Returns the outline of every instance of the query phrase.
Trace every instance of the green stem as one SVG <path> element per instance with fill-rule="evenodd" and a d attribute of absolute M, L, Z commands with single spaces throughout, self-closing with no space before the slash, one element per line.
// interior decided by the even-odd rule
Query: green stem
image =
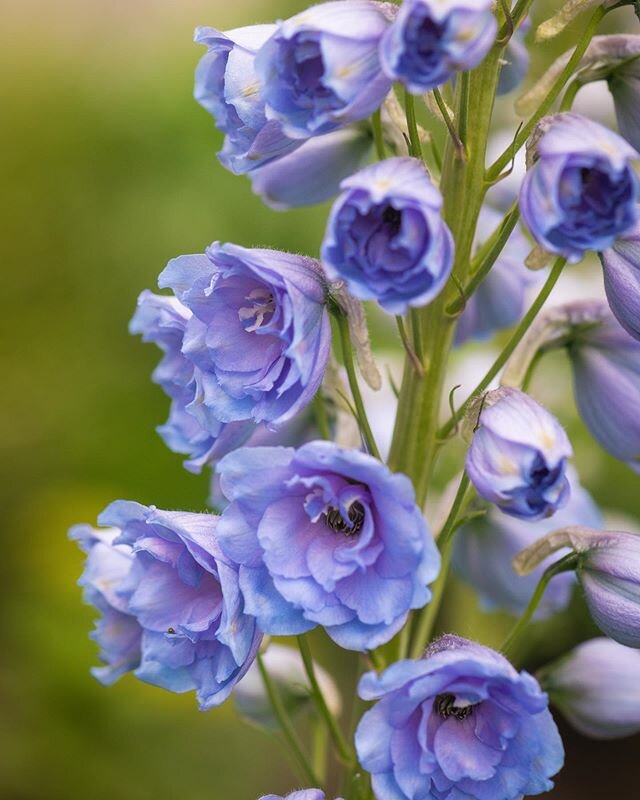
<path fill-rule="evenodd" d="M 384 160 L 386 156 L 385 146 L 383 132 L 381 118 L 381 112 L 379 108 L 372 116 L 372 126 L 376 151 L 377 156 L 379 160 Z"/>
<path fill-rule="evenodd" d="M 514 31 L 515 31 L 527 15 L 533 0 L 519 0 L 514 7 L 511 13 L 511 25 Z M 499 38 L 503 38 L 506 36 L 508 23 L 505 23 L 499 34 Z"/>
<path fill-rule="evenodd" d="M 313 726 L 312 760 L 312 764 L 314 771 L 320 778 L 324 785 L 326 777 L 327 748 L 328 738 L 327 730 L 321 719 L 317 719 Z"/>
<path fill-rule="evenodd" d="M 319 389 L 314 397 L 313 405 L 315 418 L 317 427 L 322 438 L 326 440 L 332 439 L 330 427 L 324 399 L 321 388 Z"/>
<path fill-rule="evenodd" d="M 336 720 L 328 707 L 315 673 L 315 668 L 308 642 L 302 634 L 296 637 L 307 677 L 309 681 L 312 697 L 319 713 L 322 718 L 333 741 L 340 758 L 345 764 L 352 767 L 355 763 L 355 758 Z"/>
<path fill-rule="evenodd" d="M 288 716 L 279 694 L 266 669 L 261 655 L 257 654 L 257 660 L 258 666 L 268 697 L 285 739 L 301 768 L 307 781 L 313 786 L 320 786 L 320 782 L 299 743 L 298 737 L 289 717 Z"/>
<path fill-rule="evenodd" d="M 445 440 L 456 426 L 473 400 L 485 391 L 504 366 L 531 325 L 551 293 L 559 278 L 566 263 L 566 258 L 561 257 L 556 260 L 546 281 L 538 295 L 512 335 L 507 344 L 495 361 L 486 375 L 452 416 L 438 432 L 438 439 Z"/>
<path fill-rule="evenodd" d="M 457 528 L 458 521 L 470 499 L 468 492 L 470 485 L 469 476 L 464 471 L 450 511 L 438 539 L 438 544 L 442 557 L 442 561 L 439 574 L 432 586 L 432 597 L 430 602 L 423 610 L 420 616 L 411 651 L 411 658 L 419 658 L 428 644 L 431 637 L 444 593 L 452 553 L 453 535 Z"/>
<path fill-rule="evenodd" d="M 563 572 L 574 570 L 578 562 L 578 556 L 575 552 L 571 552 L 548 567 L 544 572 L 525 611 L 515 624 L 511 631 L 503 643 L 500 649 L 505 656 L 513 649 L 514 644 L 524 631 L 534 614 L 540 602 L 548 584 L 553 577 Z"/>
<path fill-rule="evenodd" d="M 464 145 L 450 115 L 445 102 L 439 90 L 436 87 L 432 92 L 437 105 L 455 148 L 455 151 L 458 158 L 464 157 Z M 468 80 L 465 83 L 465 97 L 462 97 L 461 91 L 461 107 L 464 102 L 468 100 Z"/>
<path fill-rule="evenodd" d="M 540 119 L 548 113 L 581 60 L 600 22 L 606 13 L 605 7 L 599 7 L 593 14 L 574 51 L 566 66 L 545 98 L 525 125 L 521 128 L 514 141 L 490 167 L 487 172 L 487 182 L 492 183 L 499 177 L 503 170 L 527 140 Z"/>
<path fill-rule="evenodd" d="M 560 111 L 563 112 L 569 111 L 572 107 L 578 92 L 583 87 L 581 80 L 575 79 L 568 87 L 564 95 L 560 105 Z"/>
<path fill-rule="evenodd" d="M 496 230 L 479 251 L 471 266 L 471 278 L 465 287 L 461 296 L 446 308 L 446 313 L 455 315 L 461 313 L 466 303 L 488 275 L 508 241 L 519 219 L 519 209 L 517 201 L 504 218 Z"/>
<path fill-rule="evenodd" d="M 405 112 L 407 123 L 409 136 L 410 150 L 410 155 L 423 160 L 422 148 L 418 131 L 415 110 L 415 102 L 414 97 L 409 91 L 405 89 L 404 96 Z"/>
<path fill-rule="evenodd" d="M 424 373 L 421 363 L 411 343 L 407 334 L 402 316 L 398 315 L 395 317 L 400 338 L 406 353 L 414 367 L 420 374 Z"/>
<path fill-rule="evenodd" d="M 351 340 L 349 334 L 347 317 L 339 312 L 336 316 L 339 331 L 344 363 L 360 429 L 363 439 L 368 450 L 372 455 L 379 459 L 381 458 L 368 419 L 361 394 L 355 369 Z"/>

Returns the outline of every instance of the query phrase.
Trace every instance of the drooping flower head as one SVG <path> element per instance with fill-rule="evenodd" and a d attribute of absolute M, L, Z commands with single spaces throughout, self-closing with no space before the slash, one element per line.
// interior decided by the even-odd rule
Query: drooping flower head
<path fill-rule="evenodd" d="M 503 514 L 493 506 L 485 517 L 475 520 L 462 527 L 456 535 L 453 564 L 458 574 L 475 589 L 484 608 L 504 610 L 516 616 L 524 612 L 544 570 L 556 557 L 548 557 L 528 576 L 519 576 L 513 569 L 512 560 L 519 552 L 541 537 L 562 526 L 576 524 L 599 528 L 603 527 L 603 520 L 599 510 L 589 493 L 581 486 L 575 470 L 567 469 L 571 489 L 568 503 L 550 518 L 533 521 Z M 555 577 L 549 584 L 536 611 L 536 619 L 542 619 L 567 607 L 575 581 L 573 573 L 565 572 Z"/>
<path fill-rule="evenodd" d="M 410 307 L 421 306 L 429 302 L 441 291 L 449 276 L 453 259 L 453 241 L 449 230 L 440 215 L 443 197 L 431 181 L 422 163 L 414 158 L 397 157 L 385 160 L 367 167 L 341 183 L 343 191 L 332 208 L 321 252 L 324 268 L 330 278 L 345 280 L 349 291 L 359 299 L 376 299 L 389 313 L 402 314 Z"/>
<path fill-rule="evenodd" d="M 207 45 L 207 53 L 201 58 L 196 71 L 194 97 L 215 118 L 217 127 L 225 134 L 223 148 L 219 155 L 221 163 L 232 172 L 239 174 L 245 173 L 292 152 L 301 143 L 285 136 L 278 121 L 267 120 L 261 90 L 261 83 L 255 71 L 255 54 L 276 29 L 276 25 L 254 25 L 223 32 L 207 27 L 196 28 L 195 43 Z"/>
<path fill-rule="evenodd" d="M 158 427 L 158 432 L 172 451 L 188 455 L 184 467 L 193 472 L 199 472 L 205 464 L 210 463 L 246 441 L 254 429 L 253 423 L 244 421 L 225 423 L 207 413 L 203 389 L 204 375 L 183 352 L 184 337 L 188 322 L 192 316 L 191 311 L 174 297 L 156 295 L 146 290 L 140 295 L 137 308 L 129 327 L 130 333 L 142 335 L 143 341 L 156 343 L 164 352 L 163 358 L 153 374 L 153 380 L 160 385 L 171 399 L 170 415 L 166 423 Z"/>
<path fill-rule="evenodd" d="M 527 172 L 520 191 L 520 207 L 523 218 L 534 238 L 545 250 L 565 256 L 571 262 L 578 262 L 588 250 L 601 251 L 611 246 L 616 238 L 631 229 L 638 219 L 637 203 L 640 198 L 640 183 L 631 165 L 640 155 L 621 137 L 602 126 L 578 114 L 567 112 L 543 120 L 534 139 L 534 163 Z"/>
<path fill-rule="evenodd" d="M 526 309 L 527 290 L 540 279 L 540 272 L 528 269 L 524 263 L 531 248 L 527 239 L 520 228 L 516 227 L 488 275 L 471 297 L 467 300 L 456 327 L 455 344 L 460 345 L 470 339 L 484 339 L 501 329 L 510 327 L 520 320 Z M 481 246 L 501 221 L 500 214 L 487 206 L 483 206 L 479 217 L 478 226 L 477 244 Z"/>
<path fill-rule="evenodd" d="M 539 678 L 553 705 L 557 706 L 576 729 L 585 735 L 597 739 L 613 739 L 632 735 L 640 731 L 640 651 L 623 646 L 610 639 L 600 637 L 583 643 L 542 670 Z"/>
<path fill-rule="evenodd" d="M 605 290 L 611 310 L 622 327 L 634 338 L 640 340 L 640 222 L 626 233 L 617 239 L 612 246 L 599 254 L 603 269 Z"/>
<path fill-rule="evenodd" d="M 581 417 L 592 434 L 605 450 L 626 463 L 636 472 L 640 472 L 640 417 L 638 413 L 638 398 L 640 394 L 640 342 L 628 335 L 611 314 L 605 304 L 590 303 L 590 316 L 594 322 L 579 329 L 572 334 L 570 344 L 567 349 L 573 373 L 575 398 Z"/>
<path fill-rule="evenodd" d="M 523 519 L 534 520 L 549 516 L 567 503 L 570 491 L 566 474 L 566 461 L 572 454 L 572 448 L 564 430 L 553 416 L 522 391 L 508 387 L 503 387 L 485 395 L 466 459 L 466 470 L 478 493 L 485 499 L 496 504 L 503 512 Z"/>
<path fill-rule="evenodd" d="M 224 701 L 253 661 L 262 637 L 254 619 L 244 613 L 236 568 L 223 557 L 216 540 L 217 517 L 212 515 L 162 511 L 125 501 L 115 501 L 101 515 L 98 522 L 111 528 L 107 531 L 95 531 L 86 525 L 76 526 L 70 533 L 89 555 L 81 582 L 85 587 L 85 598 L 104 612 L 96 633 L 106 667 L 93 673 L 104 682 L 110 682 L 131 668 L 139 679 L 175 692 L 195 691 L 201 709 L 207 709 Z"/>
<path fill-rule="evenodd" d="M 405 476 L 392 473 L 373 456 L 341 448 L 332 443 L 315 441 L 298 448 L 262 447 L 243 448 L 228 455 L 217 466 L 222 491 L 230 501 L 217 527 L 220 545 L 227 557 L 240 565 L 239 572 L 246 608 L 266 633 L 285 635 L 299 634 L 321 624 L 340 646 L 355 650 L 372 649 L 389 640 L 403 626 L 410 609 L 424 606 L 431 596 L 427 587 L 439 571 L 439 555 L 415 500 L 412 485 Z"/>
<path fill-rule="evenodd" d="M 391 665 L 381 676 L 369 671 L 360 681 L 359 694 L 363 699 L 379 701 L 363 716 L 356 733 L 356 747 L 362 767 L 371 773 L 374 792 L 380 800 L 412 800 L 418 797 L 428 800 L 516 800 L 550 790 L 554 784 L 550 779 L 562 767 L 564 755 L 559 734 L 547 707 L 547 698 L 534 678 L 526 672 L 518 673 L 502 655 L 483 646 L 455 636 L 445 636 L 430 645 L 422 660 L 404 660 Z"/>
<path fill-rule="evenodd" d="M 193 454 L 187 465 L 195 471 L 248 438 L 256 422 L 276 426 L 293 418 L 312 398 L 321 383 L 330 349 L 330 325 L 325 305 L 324 280 L 319 264 L 312 259 L 271 250 L 246 249 L 235 245 L 214 243 L 203 255 L 182 256 L 171 261 L 160 276 L 159 284 L 173 289 L 178 300 L 145 294 L 130 329 L 159 344 L 167 353 L 154 377 L 173 399 L 172 417 L 162 433 L 172 449 Z"/>
<path fill-rule="evenodd" d="M 279 24 L 276 31 L 261 48 L 256 57 L 256 70 L 263 85 L 262 93 L 266 104 L 268 119 L 280 121 L 286 134 L 293 138 L 304 138 L 330 132 L 348 123 L 367 118 L 380 106 L 393 83 L 381 71 L 378 54 L 378 44 L 389 23 L 388 15 L 396 11 L 392 6 L 365 0 L 351 0 L 345 3 L 339 0 L 314 6 Z"/>
<path fill-rule="evenodd" d="M 413 94 L 421 94 L 445 83 L 454 77 L 457 72 L 468 70 L 478 65 L 486 56 L 494 42 L 497 30 L 497 21 L 492 9 L 492 0 L 404 0 L 397 17 L 383 38 L 381 46 L 381 58 L 384 71 L 389 77 L 401 81 Z"/>

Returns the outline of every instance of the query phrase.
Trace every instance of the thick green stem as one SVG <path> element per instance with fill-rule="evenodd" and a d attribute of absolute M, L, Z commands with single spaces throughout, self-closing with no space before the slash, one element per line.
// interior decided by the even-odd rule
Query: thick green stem
<path fill-rule="evenodd" d="M 320 786 L 320 782 L 299 743 L 299 739 L 287 713 L 277 689 L 273 683 L 264 664 L 262 657 L 258 653 L 257 658 L 258 666 L 268 697 L 285 739 L 288 745 L 299 764 L 306 779 L 310 781 L 311 786 Z"/>
<path fill-rule="evenodd" d="M 546 281 L 540 292 L 512 335 L 507 344 L 495 361 L 490 369 L 481 381 L 438 433 L 438 440 L 446 439 L 462 418 L 466 410 L 473 400 L 485 391 L 504 366 L 531 325 L 551 293 L 559 278 L 566 263 L 566 258 L 562 257 L 556 260 Z"/>
<path fill-rule="evenodd" d="M 527 607 L 512 629 L 500 648 L 504 655 L 508 655 L 513 649 L 514 645 L 525 629 L 533 616 L 540 602 L 550 580 L 555 576 L 563 572 L 574 570 L 578 562 L 578 556 L 575 552 L 571 552 L 548 567 L 543 574 Z"/>
<path fill-rule="evenodd" d="M 437 447 L 436 437 L 445 373 L 456 321 L 445 313 L 446 307 L 458 297 L 456 282 L 464 284 L 467 278 L 475 229 L 484 193 L 485 156 L 502 48 L 496 45 L 481 66 L 468 75 L 468 80 L 456 82 L 455 115 L 458 120 L 469 120 L 464 148 L 466 157 L 462 160 L 451 137 L 446 140 L 440 188 L 443 196 L 443 216 L 453 234 L 455 245 L 454 277 L 430 305 L 418 310 L 424 376 L 418 374 L 409 360 L 405 358 L 405 367 L 389 461 L 391 469 L 404 472 L 413 480 L 418 503 L 423 506 L 433 470 Z"/>
<path fill-rule="evenodd" d="M 413 95 L 407 90 L 405 90 L 404 97 L 406 117 L 409 135 L 410 155 L 422 160 L 422 148 L 418 131 L 415 110 L 415 101 Z"/>
<path fill-rule="evenodd" d="M 336 720 L 328 707 L 322 691 L 317 680 L 311 652 L 308 642 L 304 636 L 300 635 L 297 639 L 298 645 L 309 682 L 312 696 L 317 709 L 326 726 L 335 746 L 340 759 L 347 765 L 351 767 L 355 766 L 355 758 Z"/>

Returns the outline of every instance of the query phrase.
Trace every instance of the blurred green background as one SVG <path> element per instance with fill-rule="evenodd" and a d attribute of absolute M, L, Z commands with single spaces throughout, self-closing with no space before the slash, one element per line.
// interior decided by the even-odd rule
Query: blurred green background
<path fill-rule="evenodd" d="M 263 793 L 291 790 L 297 783 L 273 738 L 241 725 L 231 703 L 206 714 L 198 713 L 192 696 L 174 696 L 126 677 L 109 690 L 99 686 L 87 672 L 96 659 L 95 646 L 87 637 L 95 612 L 82 604 L 76 583 L 83 557 L 65 538 L 68 526 L 79 521 L 90 521 L 113 498 L 124 497 L 169 508 L 204 509 L 208 478 L 190 476 L 153 431 L 167 415 L 168 401 L 148 379 L 159 354 L 126 334 L 139 291 L 154 286 L 158 272 L 174 254 L 200 251 L 214 239 L 317 253 L 327 211 L 318 209 L 279 214 L 266 210 L 251 193 L 248 181 L 225 173 L 214 156 L 221 142 L 210 118 L 191 100 L 193 69 L 200 53 L 190 40 L 196 23 L 228 28 L 288 15 L 304 7 L 304 2 L 193 0 L 27 0 L 5 4 L 1 12 L 0 138 L 2 306 L 0 317 L 0 358 L 2 378 L 0 512 L 4 542 L 0 564 L 0 799 L 10 800 L 220 798 L 253 800 Z M 562 387 L 557 410 L 573 436 L 585 483 L 605 507 L 632 514 L 637 511 L 638 477 L 607 457 L 591 442 L 573 414 L 566 366 L 554 362 L 541 371 L 536 384 L 543 394 L 547 383 Z M 639 739 L 611 744 L 590 743 L 567 732 L 568 764 L 558 781 L 558 798 L 595 798 L 618 787 L 632 797 Z M 469 635 L 477 617 L 461 611 L 470 598 L 455 592 L 446 619 Z M 324 665 L 344 668 L 334 650 L 324 649 Z"/>

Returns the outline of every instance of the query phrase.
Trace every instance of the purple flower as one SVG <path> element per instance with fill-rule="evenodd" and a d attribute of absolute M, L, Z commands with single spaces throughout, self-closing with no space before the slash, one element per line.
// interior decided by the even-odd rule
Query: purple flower
<path fill-rule="evenodd" d="M 266 105 L 267 119 L 280 121 L 285 134 L 296 139 L 327 133 L 352 122 L 369 117 L 381 104 L 393 83 L 382 73 L 378 56 L 378 44 L 389 23 L 387 15 L 395 12 L 393 6 L 362 0 L 337 1 L 314 6 L 279 24 L 276 31 L 257 53 L 256 71 L 263 84 L 262 92 Z"/>
<path fill-rule="evenodd" d="M 364 700 L 379 700 L 363 717 L 356 732 L 356 747 L 362 767 L 371 773 L 374 792 L 378 800 L 467 800 L 520 800 L 525 795 L 535 795 L 550 790 L 554 784 L 550 779 L 563 765 L 564 753 L 558 731 L 547 707 L 547 698 L 534 678 L 526 672 L 518 673 L 502 655 L 483 646 L 455 636 L 445 636 L 430 645 L 422 660 L 396 662 L 379 676 L 374 672 L 365 673 L 360 682 L 359 693 Z"/>
<path fill-rule="evenodd" d="M 535 240 L 546 250 L 565 256 L 571 262 L 578 262 L 588 250 L 601 251 L 611 246 L 617 237 L 629 230 L 638 220 L 637 204 L 640 192 L 640 183 L 630 163 L 640 156 L 625 140 L 597 123 L 575 113 L 563 113 L 543 120 L 539 127 L 540 137 L 535 146 L 536 161 L 526 174 L 520 193 L 520 207 L 523 218 Z"/>
<path fill-rule="evenodd" d="M 212 515 L 162 511 L 132 502 L 115 501 L 99 516 L 99 523 L 113 528 L 106 532 L 93 530 L 88 526 L 76 526 L 70 533 L 88 554 L 86 569 L 81 580 L 87 600 L 98 607 L 104 615 L 96 633 L 107 667 L 95 675 L 104 682 L 110 682 L 132 668 L 139 679 L 175 692 L 195 691 L 201 709 L 205 710 L 223 702 L 249 667 L 257 652 L 262 636 L 253 618 L 244 613 L 236 568 L 223 557 L 216 540 L 217 517 Z"/>
<path fill-rule="evenodd" d="M 440 215 L 442 197 L 431 181 L 422 163 L 415 158 L 391 158 L 367 167 L 341 184 L 343 192 L 332 208 L 321 252 L 322 261 L 328 276 L 333 280 L 344 279 L 351 294 L 361 299 L 376 299 L 389 313 L 402 314 L 409 308 L 427 304 L 442 290 L 450 274 L 453 258 L 453 241 L 449 230 Z"/>
<path fill-rule="evenodd" d="M 299 634 L 321 624 L 340 646 L 355 650 L 373 649 L 392 638 L 406 621 L 410 609 L 424 606 L 432 596 L 427 588 L 439 572 L 439 554 L 415 501 L 412 485 L 404 475 L 393 474 L 373 456 L 340 448 L 332 443 L 315 441 L 298 448 L 266 447 L 243 448 L 228 455 L 217 466 L 222 491 L 230 501 L 217 528 L 220 545 L 227 557 L 240 565 L 239 574 L 247 612 L 254 615 L 264 632 L 279 635 Z"/>
<path fill-rule="evenodd" d="M 613 97 L 618 127 L 621 134 L 637 151 L 640 147 L 640 56 L 636 55 L 635 57 L 628 58 L 607 77 L 609 89 Z M 640 40 L 639 36 L 627 36 L 627 41 L 635 40 L 635 49 L 637 54 Z"/>
<path fill-rule="evenodd" d="M 153 380 L 160 385 L 171 399 L 171 408 L 168 422 L 156 429 L 172 451 L 190 455 L 184 466 L 192 472 L 199 472 L 205 464 L 210 463 L 246 441 L 254 429 L 253 423 L 241 422 L 225 423 L 215 419 L 207 410 L 202 386 L 205 382 L 205 376 L 182 351 L 186 328 L 192 313 L 175 298 L 144 291 L 140 295 L 136 312 L 131 321 L 129 331 L 134 334 L 141 334 L 144 341 L 156 343 L 164 352 L 164 356 L 153 374 Z"/>
<path fill-rule="evenodd" d="M 127 601 L 117 590 L 122 585 L 132 566 L 133 556 L 130 546 L 113 544 L 120 531 L 116 529 L 96 530 L 87 525 L 77 525 L 69 530 L 69 537 L 76 541 L 87 556 L 84 571 L 78 583 L 83 587 L 84 602 L 95 606 L 102 614 L 91 637 L 98 643 L 100 650 L 99 656 L 105 666 L 91 669 L 92 674 L 104 685 L 110 685 L 127 672 L 135 669 L 140 665 L 142 629 L 135 618 L 129 613 Z"/>
<path fill-rule="evenodd" d="M 596 638 L 581 644 L 569 653 L 543 669 L 539 677 L 541 683 L 550 696 L 551 702 L 561 710 L 563 714 L 579 732 L 596 739 L 612 739 L 628 736 L 640 732 L 640 652 L 636 649 L 625 647 L 607 638 Z"/>
<path fill-rule="evenodd" d="M 223 149 L 219 154 L 220 161 L 228 169 L 237 174 L 245 173 L 293 151 L 301 144 L 285 136 L 277 120 L 267 120 L 261 92 L 261 84 L 254 67 L 256 52 L 276 29 L 276 25 L 255 25 L 237 29 L 224 33 L 208 27 L 196 28 L 195 41 L 208 47 L 207 52 L 200 61 L 196 70 L 194 97 L 215 118 L 217 127 L 225 134 Z"/>
<path fill-rule="evenodd" d="M 508 386 L 485 395 L 471 444 L 466 456 L 466 468 L 468 475 L 481 497 L 496 504 L 503 512 L 522 519 L 535 520 L 550 516 L 567 503 L 570 491 L 566 473 L 566 461 L 572 454 L 572 448 L 564 430 L 553 416 L 524 393 Z"/>
<path fill-rule="evenodd" d="M 459 346 L 471 338 L 478 339 L 487 338 L 499 330 L 510 327 L 520 320 L 526 308 L 527 291 L 531 285 L 539 281 L 540 273 L 527 268 L 524 262 L 531 248 L 529 243 L 520 228 L 516 227 L 499 257 L 486 278 L 466 304 L 456 327 L 455 344 Z M 481 246 L 501 221 L 500 215 L 485 205 L 480 212 L 478 229 L 477 244 Z"/>
<path fill-rule="evenodd" d="M 182 256 L 171 261 L 159 277 L 160 288 L 170 287 L 179 299 L 193 314 L 186 327 L 183 351 L 202 372 L 205 404 L 215 418 L 227 422 L 251 418 L 258 422 L 280 424 L 293 418 L 312 398 L 321 383 L 329 353 L 330 327 L 325 301 L 324 279 L 318 263 L 312 259 L 271 250 L 249 249 L 231 244 L 214 243 L 203 255 Z"/>
<path fill-rule="evenodd" d="M 341 181 L 359 169 L 368 161 L 371 154 L 373 141 L 369 130 L 362 126 L 353 125 L 328 134 L 310 139 L 293 153 L 250 174 L 253 190 L 269 206 L 277 210 L 312 205 L 326 201 L 338 193 Z"/>
<path fill-rule="evenodd" d="M 295 791 L 285 797 L 271 794 L 263 796 L 258 800 L 325 800 L 325 793 L 319 789 L 305 789 L 301 790 Z M 340 798 L 335 799 L 340 800 Z"/>
<path fill-rule="evenodd" d="M 497 30 L 497 22 L 492 9 L 492 0 L 404 0 L 397 17 L 383 38 L 381 45 L 381 58 L 384 71 L 389 77 L 400 81 L 414 94 L 421 94 L 445 83 L 454 77 L 457 72 L 468 70 L 478 65 L 488 53 L 494 42 Z"/>
<path fill-rule="evenodd" d="M 504 515 L 492 507 L 485 518 L 476 520 L 462 527 L 456 536 L 453 562 L 456 570 L 478 593 L 483 607 L 492 610 L 498 608 L 517 616 L 524 612 L 544 570 L 555 558 L 547 558 L 528 576 L 520 576 L 513 570 L 512 559 L 522 550 L 541 537 L 562 526 L 576 524 L 599 528 L 603 525 L 601 514 L 588 492 L 580 485 L 577 474 L 572 470 L 568 470 L 571 493 L 567 504 L 550 518 L 533 522 Z M 536 619 L 544 619 L 568 606 L 575 580 L 573 574 L 565 571 L 551 581 L 537 609 Z"/>
<path fill-rule="evenodd" d="M 640 342 L 628 335 L 616 321 L 603 302 L 601 321 L 573 331 L 570 345 L 567 349 L 573 372 L 575 398 L 581 417 L 592 434 L 605 450 L 626 463 L 636 472 L 640 472 L 640 417 L 638 413 L 638 398 L 640 394 Z"/>
<path fill-rule="evenodd" d="M 599 254 L 603 268 L 605 289 L 610 308 L 621 325 L 633 337 L 640 340 L 640 222 L 628 232 L 616 240 L 612 246 Z"/>

